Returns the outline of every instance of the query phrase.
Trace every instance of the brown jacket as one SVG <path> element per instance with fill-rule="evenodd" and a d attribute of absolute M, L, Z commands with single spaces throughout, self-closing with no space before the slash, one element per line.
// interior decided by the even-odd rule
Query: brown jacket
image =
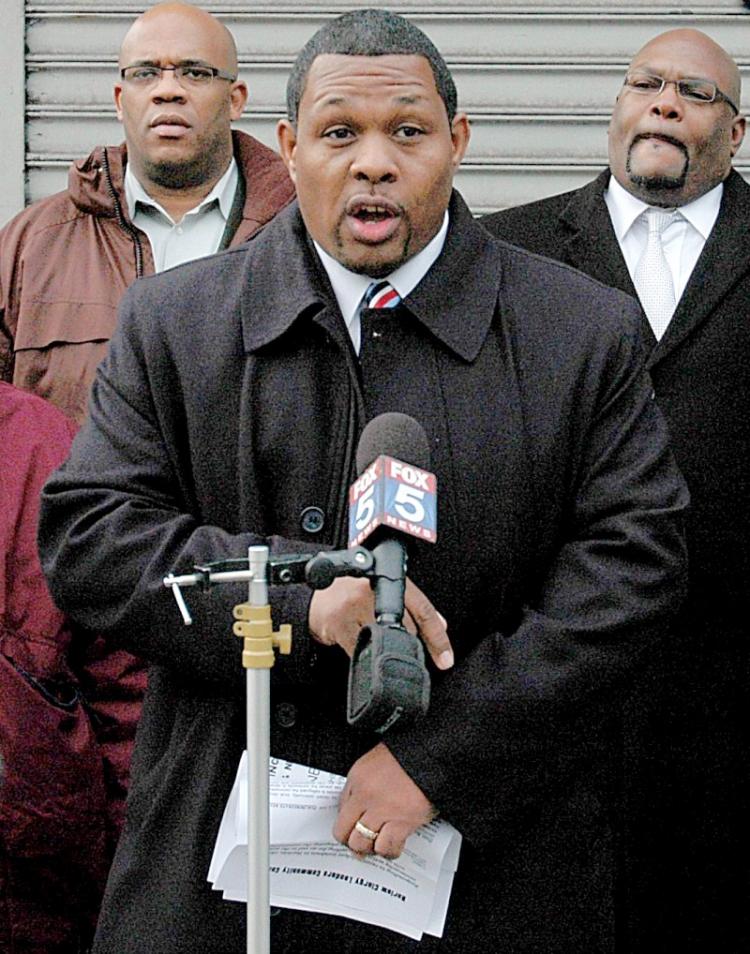
<path fill-rule="evenodd" d="M 84 419 L 90 384 L 114 330 L 119 302 L 124 291 L 136 278 L 154 271 L 149 240 L 130 222 L 124 197 L 124 168 L 127 150 L 123 146 L 97 147 L 89 157 L 72 164 L 67 190 L 37 202 L 13 218 L 0 233 L 0 377 L 53 402 L 76 422 Z M 245 182 L 245 204 L 230 245 L 238 245 L 251 237 L 291 200 L 294 190 L 279 156 L 251 137 L 234 131 L 234 151 Z"/>

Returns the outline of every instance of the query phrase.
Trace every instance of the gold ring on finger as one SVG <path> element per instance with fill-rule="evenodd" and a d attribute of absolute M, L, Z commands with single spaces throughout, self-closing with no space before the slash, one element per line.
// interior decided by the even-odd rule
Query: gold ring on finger
<path fill-rule="evenodd" d="M 375 841 L 380 833 L 375 831 L 374 831 L 366 826 L 359 820 L 354 825 L 356 831 L 365 838 L 371 841 Z"/>

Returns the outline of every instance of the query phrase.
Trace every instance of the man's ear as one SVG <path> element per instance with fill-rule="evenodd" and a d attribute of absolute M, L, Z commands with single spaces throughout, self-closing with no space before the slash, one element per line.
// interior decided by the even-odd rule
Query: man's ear
<path fill-rule="evenodd" d="M 122 122 L 123 118 L 121 106 L 121 99 L 123 88 L 121 83 L 115 83 L 113 90 L 117 117 L 120 122 Z"/>
<path fill-rule="evenodd" d="M 739 149 L 744 139 L 746 128 L 746 118 L 743 116 L 737 116 L 734 120 L 731 132 L 731 156 L 733 157 Z"/>
<path fill-rule="evenodd" d="M 287 119 L 281 119 L 277 126 L 277 138 L 280 155 L 285 164 L 289 175 L 296 186 L 296 167 L 295 158 L 297 139 L 296 131 L 291 122 Z"/>
<path fill-rule="evenodd" d="M 246 84 L 241 80 L 237 80 L 231 85 L 230 100 L 230 119 L 234 121 L 238 120 L 241 116 L 246 104 L 248 97 L 248 90 Z"/>
<path fill-rule="evenodd" d="M 451 136 L 453 144 L 453 164 L 455 169 L 458 168 L 467 150 L 471 135 L 470 124 L 466 113 L 460 112 L 455 115 L 451 124 Z"/>

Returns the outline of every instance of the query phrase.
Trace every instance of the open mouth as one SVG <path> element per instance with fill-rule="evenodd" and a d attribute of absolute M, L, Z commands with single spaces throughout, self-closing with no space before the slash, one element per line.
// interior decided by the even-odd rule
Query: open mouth
<path fill-rule="evenodd" d="M 401 217 L 399 208 L 393 203 L 381 197 L 374 199 L 370 197 L 356 197 L 347 203 L 346 212 L 350 228 L 355 238 L 368 244 L 376 244 L 390 239 L 399 227 Z"/>
<path fill-rule="evenodd" d="M 372 206 L 363 206 L 359 208 L 353 213 L 355 218 L 362 222 L 380 222 L 394 218 L 393 212 L 380 206 Z"/>

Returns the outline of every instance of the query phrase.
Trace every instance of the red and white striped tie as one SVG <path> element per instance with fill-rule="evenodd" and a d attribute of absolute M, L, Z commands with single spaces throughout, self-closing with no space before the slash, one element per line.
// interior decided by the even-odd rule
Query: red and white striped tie
<path fill-rule="evenodd" d="M 397 306 L 401 301 L 399 294 L 387 280 L 379 280 L 371 283 L 365 291 L 362 301 L 362 307 L 376 309 L 393 308 Z"/>

